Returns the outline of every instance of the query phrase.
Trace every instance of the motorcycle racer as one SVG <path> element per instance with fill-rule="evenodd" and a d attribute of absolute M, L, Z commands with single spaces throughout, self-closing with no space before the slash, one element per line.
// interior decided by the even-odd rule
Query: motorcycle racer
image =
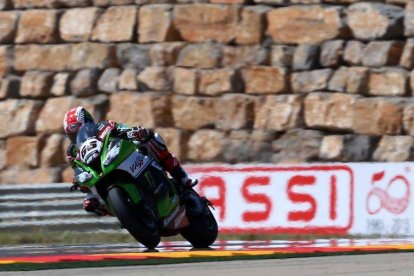
<path fill-rule="evenodd" d="M 110 133 L 114 133 L 121 138 L 131 141 L 135 141 L 140 143 L 146 153 L 152 157 L 160 164 L 163 169 L 169 173 L 172 178 L 186 190 L 189 189 L 198 182 L 190 178 L 187 173 L 182 167 L 176 157 L 170 153 L 162 137 L 157 133 L 149 129 L 139 126 L 131 128 L 124 124 L 115 122 L 110 120 L 106 120 L 96 124 L 99 131 L 98 139 L 102 140 Z M 78 187 L 76 176 L 80 175 L 83 171 L 80 167 L 75 165 L 74 161 L 78 156 L 78 148 L 76 144 L 76 140 L 77 134 L 82 125 L 89 122 L 96 123 L 91 115 L 85 108 L 79 106 L 71 109 L 64 115 L 63 126 L 65 132 L 71 143 L 68 147 L 66 153 L 67 160 L 71 165 L 74 170 L 74 187 Z M 80 190 L 86 194 L 83 204 L 84 211 L 93 212 L 100 216 L 110 214 L 107 210 L 90 191 Z"/>

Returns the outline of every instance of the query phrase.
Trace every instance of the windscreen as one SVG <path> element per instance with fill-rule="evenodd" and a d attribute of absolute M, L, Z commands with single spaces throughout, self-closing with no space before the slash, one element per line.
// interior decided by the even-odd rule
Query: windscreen
<path fill-rule="evenodd" d="M 89 138 L 93 137 L 97 138 L 98 136 L 98 130 L 96 124 L 91 122 L 87 122 L 89 123 L 82 124 L 84 125 L 79 129 L 76 141 L 78 147 L 80 148 L 81 145 Z"/>

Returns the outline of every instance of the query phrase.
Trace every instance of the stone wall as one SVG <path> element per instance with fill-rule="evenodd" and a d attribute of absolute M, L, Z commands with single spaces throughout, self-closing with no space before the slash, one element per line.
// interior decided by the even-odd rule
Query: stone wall
<path fill-rule="evenodd" d="M 64 152 L 67 144 L 61 126 L 63 115 L 71 107 L 82 104 L 93 113 L 97 120 L 108 119 L 156 129 L 164 136 L 173 152 L 184 162 L 268 162 L 275 163 L 324 161 L 413 161 L 414 106 L 414 1 L 406 0 L 361 1 L 353 0 L 0 0 L 0 183 L 70 181 L 72 171 L 65 165 Z"/>

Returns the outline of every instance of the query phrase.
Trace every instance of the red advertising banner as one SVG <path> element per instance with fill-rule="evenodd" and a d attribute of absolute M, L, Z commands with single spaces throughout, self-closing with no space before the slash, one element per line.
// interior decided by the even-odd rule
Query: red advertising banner
<path fill-rule="evenodd" d="M 201 181 L 196 187 L 199 193 L 208 197 L 214 205 L 216 218 L 222 233 L 269 233 L 276 234 L 285 233 L 308 234 L 377 234 L 410 235 L 414 233 L 414 207 L 412 203 L 411 182 L 414 177 L 414 163 L 351 163 L 349 164 L 310 164 L 286 166 L 274 165 L 212 165 L 186 166 L 190 173 Z"/>
<path fill-rule="evenodd" d="M 341 234 L 347 233 L 353 224 L 353 202 L 354 182 L 352 169 L 345 165 L 316 165 L 314 166 L 247 166 L 243 167 L 213 166 L 191 167 L 189 172 L 199 179 L 200 183 L 197 188 L 200 193 L 207 196 L 212 202 L 216 210 L 215 214 L 222 232 L 235 233 L 308 233 L 306 232 Z"/>

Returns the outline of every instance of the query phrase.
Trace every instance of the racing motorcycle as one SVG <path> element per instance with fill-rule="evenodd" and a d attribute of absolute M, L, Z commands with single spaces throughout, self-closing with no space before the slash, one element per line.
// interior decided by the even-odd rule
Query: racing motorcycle
<path fill-rule="evenodd" d="M 152 157 L 148 155 L 139 147 L 139 143 L 121 139 L 122 135 L 109 133 L 102 140 L 98 139 L 98 129 L 94 123 L 86 123 L 80 129 L 77 136 L 77 145 L 79 149 L 79 158 L 74 162 L 84 171 L 76 176 L 77 183 L 80 187 L 89 189 L 100 201 L 105 203 L 108 210 L 119 220 L 121 227 L 127 230 L 139 242 L 150 249 L 155 248 L 159 243 L 162 236 L 170 236 L 180 234 L 196 248 L 207 247 L 211 245 L 217 237 L 218 230 L 217 223 L 209 207 L 213 207 L 205 197 L 200 197 L 192 188 L 185 191 L 172 179 L 168 175 Z"/>

